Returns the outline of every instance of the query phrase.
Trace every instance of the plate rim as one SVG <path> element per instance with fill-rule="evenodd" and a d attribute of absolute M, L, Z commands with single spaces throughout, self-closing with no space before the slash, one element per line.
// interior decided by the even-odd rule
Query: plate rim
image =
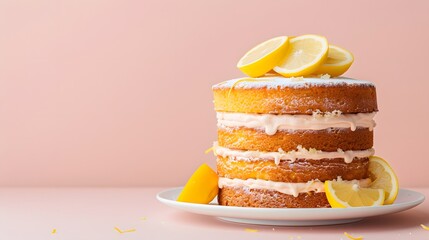
<path fill-rule="evenodd" d="M 296 221 L 317 220 L 322 221 L 326 219 L 347 219 L 364 218 L 385 215 L 404 211 L 417 206 L 424 202 L 426 197 L 421 193 L 410 189 L 400 188 L 398 195 L 401 194 L 413 194 L 417 197 L 411 201 L 404 202 L 387 205 L 372 207 L 337 208 L 257 208 L 247 207 L 225 206 L 214 204 L 203 204 L 180 202 L 167 198 L 163 195 L 170 194 L 175 191 L 179 191 L 184 187 L 174 187 L 158 192 L 156 196 L 157 200 L 168 206 L 188 212 L 201 215 L 217 217 L 225 217 L 247 219 L 272 220 L 279 221 Z M 296 218 L 289 218 L 279 219 L 278 217 L 274 217 L 271 219 L 255 217 L 249 218 L 250 217 L 234 216 L 234 213 L 238 213 L 238 215 L 247 214 L 274 214 L 278 215 L 283 213 L 296 214 L 307 214 L 316 213 L 322 215 L 317 218 L 307 219 L 304 217 Z M 375 211 L 370 211 L 376 214 L 362 214 L 359 216 L 347 217 L 347 214 L 352 214 L 361 213 L 368 210 L 377 210 Z M 221 212 L 226 210 L 227 214 Z M 217 215 L 216 211 L 220 212 Z"/>

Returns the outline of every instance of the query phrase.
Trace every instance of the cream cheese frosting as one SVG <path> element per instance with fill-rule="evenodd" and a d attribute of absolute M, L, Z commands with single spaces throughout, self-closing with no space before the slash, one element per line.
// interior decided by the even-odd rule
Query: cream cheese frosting
<path fill-rule="evenodd" d="M 374 155 L 375 151 L 374 149 L 361 150 L 357 150 L 353 151 L 352 150 L 344 151 L 339 149 L 335 152 L 326 152 L 318 150 L 312 148 L 306 149 L 299 145 L 296 150 L 286 152 L 281 149 L 277 152 L 249 151 L 239 150 L 235 150 L 219 146 L 215 141 L 213 148 L 214 153 L 216 156 L 229 157 L 234 159 L 251 161 L 253 160 L 270 159 L 274 159 L 275 164 L 278 165 L 281 160 L 287 160 L 293 162 L 297 159 L 310 159 L 315 160 L 326 159 L 343 158 L 346 163 L 351 163 L 354 158 L 363 158 L 368 157 Z"/>
<path fill-rule="evenodd" d="M 245 180 L 239 179 L 232 179 L 220 177 L 218 183 L 219 188 L 223 188 L 224 186 L 231 187 L 243 187 L 253 189 L 258 189 L 273 190 L 296 197 L 301 193 L 304 193 L 312 191 L 317 192 L 324 192 L 324 183 L 316 179 L 311 181 L 301 183 L 297 183 L 277 182 L 265 180 L 257 179 L 249 179 Z M 368 187 L 372 180 L 368 179 L 354 180 L 344 182 L 350 182 L 357 185 L 361 187 Z M 339 177 L 338 181 L 342 181 Z"/>
<path fill-rule="evenodd" d="M 274 135 L 279 130 L 320 130 L 330 128 L 349 128 L 353 131 L 355 131 L 357 127 L 368 128 L 371 132 L 375 126 L 375 122 L 373 119 L 376 113 L 377 112 L 350 114 L 324 114 L 302 115 L 295 115 L 255 114 L 241 113 L 217 112 L 218 127 L 243 127 L 260 129 L 264 129 L 265 133 L 269 135 Z"/>

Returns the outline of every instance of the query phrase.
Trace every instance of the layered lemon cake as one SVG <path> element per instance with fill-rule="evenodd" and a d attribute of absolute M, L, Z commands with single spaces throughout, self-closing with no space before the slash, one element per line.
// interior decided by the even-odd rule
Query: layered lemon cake
<path fill-rule="evenodd" d="M 230 80 L 213 86 L 215 109 L 217 113 L 218 131 L 218 140 L 214 145 L 214 152 L 217 157 L 217 167 L 219 191 L 218 200 L 220 205 L 251 207 L 290 207 L 303 208 L 330 207 L 324 191 L 324 180 L 338 180 L 349 181 L 364 187 L 370 184 L 368 169 L 369 157 L 373 155 L 373 129 L 375 125 L 373 118 L 377 111 L 376 89 L 373 83 L 367 81 L 344 78 L 302 78 L 269 77 L 265 78 L 247 78 Z"/>

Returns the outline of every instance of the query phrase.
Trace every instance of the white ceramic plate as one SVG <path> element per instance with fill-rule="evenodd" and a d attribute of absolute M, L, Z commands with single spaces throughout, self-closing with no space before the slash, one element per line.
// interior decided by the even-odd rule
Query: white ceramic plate
<path fill-rule="evenodd" d="M 346 208 L 342 209 L 336 208 L 254 208 L 242 207 L 222 206 L 217 204 L 216 200 L 209 204 L 200 204 L 177 202 L 176 200 L 182 188 L 175 188 L 161 192 L 157 194 L 157 199 L 161 202 L 169 206 L 189 212 L 209 216 L 214 216 L 222 220 L 233 222 L 241 223 L 265 225 L 288 226 L 305 226 L 328 225 L 355 222 L 367 217 L 377 216 L 395 213 L 410 209 L 422 203 L 425 198 L 423 194 L 410 190 L 404 189 L 400 189 L 397 199 L 394 204 L 376 207 L 366 207 Z"/>

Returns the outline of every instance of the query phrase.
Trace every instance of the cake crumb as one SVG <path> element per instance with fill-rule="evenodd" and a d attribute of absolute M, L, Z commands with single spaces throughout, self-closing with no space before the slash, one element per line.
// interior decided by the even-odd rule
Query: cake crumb
<path fill-rule="evenodd" d="M 322 112 L 321 110 L 317 109 L 316 110 L 312 112 L 312 116 L 317 118 L 326 117 L 337 117 L 341 115 L 342 113 L 342 111 L 338 110 L 334 110 L 331 112 Z"/>
<path fill-rule="evenodd" d="M 328 74 L 322 74 L 321 73 L 320 78 L 326 80 L 328 80 L 332 77 Z"/>
<path fill-rule="evenodd" d="M 331 112 L 326 112 L 325 111 L 324 116 L 329 117 L 336 117 L 341 115 L 342 113 L 343 112 L 339 110 L 335 110 Z"/>
<path fill-rule="evenodd" d="M 57 229 L 53 228 L 55 229 L 52 229 L 51 234 L 56 234 L 57 233 Z"/>
<path fill-rule="evenodd" d="M 429 232 L 429 227 L 423 224 L 419 225 L 425 230 L 428 230 Z"/>
<path fill-rule="evenodd" d="M 317 109 L 316 110 L 312 112 L 312 116 L 315 117 L 322 117 L 323 116 L 323 112 L 321 110 Z"/>
<path fill-rule="evenodd" d="M 247 232 L 253 232 L 251 233 L 255 232 L 258 232 L 260 230 L 248 228 L 243 229 Z"/>
<path fill-rule="evenodd" d="M 144 220 L 143 221 L 147 220 L 147 217 L 140 217 L 140 220 Z"/>
<path fill-rule="evenodd" d="M 309 148 L 307 151 L 311 154 L 315 154 L 319 152 L 317 149 L 313 148 Z"/>
<path fill-rule="evenodd" d="M 351 235 L 346 232 L 344 232 L 344 235 L 351 240 L 363 240 L 363 237 L 362 236 L 356 237 L 351 236 Z"/>

